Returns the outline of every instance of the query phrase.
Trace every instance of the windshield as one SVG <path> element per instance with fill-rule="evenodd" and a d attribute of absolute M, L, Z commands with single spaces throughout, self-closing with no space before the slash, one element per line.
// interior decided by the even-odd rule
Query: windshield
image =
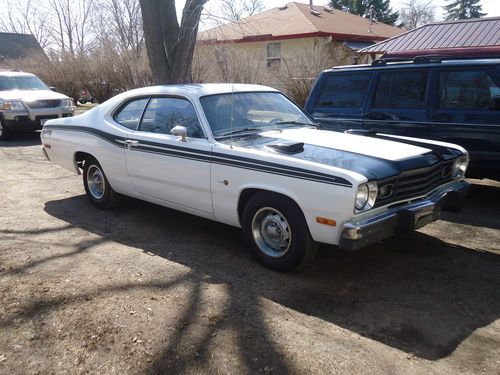
<path fill-rule="evenodd" d="M 3 76 L 5 77 L 0 77 L 0 91 L 15 90 L 49 90 L 48 86 L 36 76 L 11 76 L 7 77 Z"/>
<path fill-rule="evenodd" d="M 200 99 L 204 111 L 214 136 L 222 136 L 244 130 L 253 131 L 271 130 L 287 126 L 315 126 L 315 124 L 302 110 L 280 93 L 276 92 L 238 92 L 205 96 Z"/>

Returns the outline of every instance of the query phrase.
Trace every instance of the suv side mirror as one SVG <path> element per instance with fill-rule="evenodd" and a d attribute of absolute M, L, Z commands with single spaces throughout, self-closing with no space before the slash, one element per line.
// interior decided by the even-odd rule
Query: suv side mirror
<path fill-rule="evenodd" d="M 500 95 L 495 95 L 497 96 L 492 96 L 490 100 L 490 109 L 493 110 L 500 110 Z"/>

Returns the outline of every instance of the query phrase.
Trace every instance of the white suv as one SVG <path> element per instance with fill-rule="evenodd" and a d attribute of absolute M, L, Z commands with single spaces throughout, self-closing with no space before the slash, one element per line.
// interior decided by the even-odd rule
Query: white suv
<path fill-rule="evenodd" d="M 73 116 L 75 107 L 72 99 L 60 93 L 54 92 L 43 82 L 36 75 L 15 70 L 0 70 L 0 140 L 7 139 L 9 135 L 12 131 L 33 130 L 41 129 L 46 120 L 56 118 Z"/>

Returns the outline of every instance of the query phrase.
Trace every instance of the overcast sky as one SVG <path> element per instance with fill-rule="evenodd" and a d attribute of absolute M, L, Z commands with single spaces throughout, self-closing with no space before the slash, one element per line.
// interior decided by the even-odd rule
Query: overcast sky
<path fill-rule="evenodd" d="M 483 12 L 487 13 L 488 17 L 500 16 L 500 0 L 482 0 L 481 3 L 483 7 Z M 271 8 L 284 5 L 290 1 L 284 0 L 264 0 L 263 2 L 267 8 Z M 439 20 L 442 16 L 443 12 L 441 7 L 447 3 L 445 0 L 438 0 L 433 2 L 436 8 L 436 15 Z M 403 7 L 403 4 L 409 0 L 391 0 L 391 5 L 393 10 L 397 10 Z M 179 13 L 181 13 L 185 0 L 176 0 L 177 8 Z M 328 2 L 320 0 L 315 0 L 314 4 L 319 6 L 324 4 Z M 210 0 L 209 3 L 210 6 L 216 6 L 218 0 Z M 297 0 L 294 2 L 309 3 L 309 0 Z"/>

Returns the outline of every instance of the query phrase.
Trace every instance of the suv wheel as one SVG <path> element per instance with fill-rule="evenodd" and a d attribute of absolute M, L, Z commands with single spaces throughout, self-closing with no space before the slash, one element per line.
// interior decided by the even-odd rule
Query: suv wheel
<path fill-rule="evenodd" d="M 1 119 L 0 120 L 0 140 L 4 140 L 8 139 L 9 135 L 9 131 L 6 127 Z"/>

